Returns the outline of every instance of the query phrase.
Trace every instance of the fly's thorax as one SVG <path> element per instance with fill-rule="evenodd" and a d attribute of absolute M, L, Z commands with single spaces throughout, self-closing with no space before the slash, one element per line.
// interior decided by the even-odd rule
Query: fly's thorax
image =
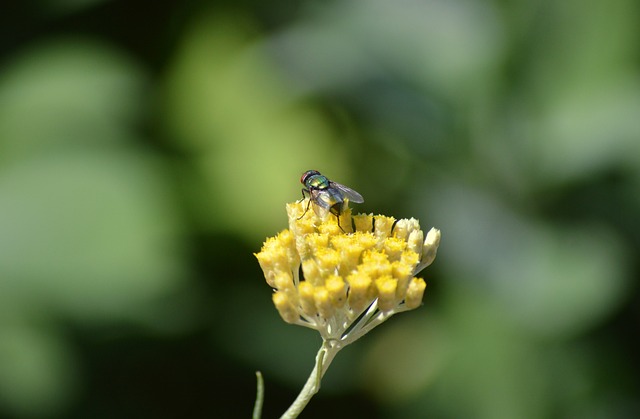
<path fill-rule="evenodd" d="M 329 183 L 329 179 L 315 170 L 309 170 L 303 174 L 300 180 L 304 186 L 310 189 L 326 189 L 330 186 Z"/>
<path fill-rule="evenodd" d="M 324 190 L 329 188 L 329 179 L 324 176 L 320 174 L 315 174 L 310 176 L 306 178 L 305 185 L 310 189 L 317 189 Z"/>

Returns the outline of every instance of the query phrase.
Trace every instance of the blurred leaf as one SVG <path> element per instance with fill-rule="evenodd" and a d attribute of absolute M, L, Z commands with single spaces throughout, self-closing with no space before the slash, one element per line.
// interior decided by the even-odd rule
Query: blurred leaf
<path fill-rule="evenodd" d="M 600 90 L 602 85 L 608 85 L 619 77 L 624 78 L 637 72 L 637 62 L 635 56 L 637 49 L 637 21 L 638 3 L 633 0 L 613 0 L 605 4 L 596 0 L 571 0 L 544 4 L 535 33 L 530 34 L 530 40 L 533 44 L 529 57 L 527 72 L 531 77 L 531 90 L 526 93 L 547 103 L 551 103 L 565 96 Z"/>
<path fill-rule="evenodd" d="M 429 204 L 432 213 L 431 222 L 445 232 L 438 259 L 439 266 L 457 277 L 465 278 L 470 286 L 484 289 L 502 302 L 512 318 L 517 318 L 522 324 L 544 335 L 565 336 L 583 332 L 601 321 L 623 300 L 628 286 L 628 262 L 623 245 L 613 233 L 604 227 L 588 225 L 558 228 L 519 216 L 491 195 L 451 185 L 436 189 L 431 185 L 430 194 L 439 197 Z"/>
<path fill-rule="evenodd" d="M 0 340 L 0 392 L 6 405 L 25 415 L 54 416 L 76 392 L 71 356 L 53 326 L 35 327 L 40 322 L 52 322 L 51 318 L 71 318 L 79 323 L 121 320 L 141 321 L 148 325 L 164 323 L 164 319 L 152 315 L 169 292 L 178 289 L 184 279 L 184 261 L 177 239 L 180 228 L 162 163 L 145 152 L 124 145 L 136 138 L 132 129 L 139 110 L 143 78 L 137 67 L 119 53 L 99 43 L 66 39 L 37 45 L 9 61 L 0 77 L 0 237 L 0 302 L 3 325 Z"/>
<path fill-rule="evenodd" d="M 166 120 L 179 146 L 193 152 L 194 170 L 187 174 L 185 180 L 194 197 L 194 206 L 203 224 L 217 230 L 236 231 L 256 242 L 287 223 L 283 204 L 301 198 L 299 176 L 305 170 L 314 168 L 343 183 L 347 183 L 345 165 L 348 149 L 339 144 L 316 110 L 297 103 L 256 45 L 249 42 L 251 31 L 247 23 L 230 17 L 215 19 L 205 15 L 193 24 L 182 43 L 167 79 Z"/>
<path fill-rule="evenodd" d="M 333 89 L 361 83 L 389 71 L 396 72 L 412 82 L 467 102 L 471 92 L 480 87 L 479 80 L 485 80 L 488 73 L 497 63 L 504 45 L 504 34 L 495 9 L 488 2 L 428 0 L 404 0 L 392 2 L 379 0 L 365 2 L 338 1 L 319 6 L 314 4 L 307 19 L 274 39 L 274 52 L 281 57 L 283 66 L 290 69 L 295 80 L 304 90 Z"/>
<path fill-rule="evenodd" d="M 555 182 L 587 177 L 592 173 L 618 166 L 626 166 L 637 171 L 640 165 L 640 125 L 637 119 L 640 114 L 640 78 L 636 77 L 622 80 L 611 86 L 603 86 L 597 91 L 590 85 L 590 90 L 562 97 L 550 105 L 537 125 L 538 135 L 530 151 L 536 158 L 536 173 L 540 179 Z"/>
<path fill-rule="evenodd" d="M 637 169 L 640 165 L 640 124 L 636 121 L 640 110 L 640 81 L 637 68 L 637 24 L 638 2 L 631 0 L 615 0 L 606 4 L 596 1 L 571 1 L 546 4 L 537 29 L 528 36 L 533 48 L 525 71 L 527 75 L 527 88 L 522 99 L 528 112 L 525 118 L 532 118 L 511 134 L 519 138 L 527 138 L 526 147 L 520 150 L 529 160 L 536 177 L 546 182 L 568 181 L 622 164 Z"/>
<path fill-rule="evenodd" d="M 440 378 L 443 369 L 448 362 L 447 358 L 451 350 L 447 337 L 448 331 L 442 330 L 442 322 L 436 319 L 437 313 L 428 305 L 416 313 L 401 316 L 410 318 L 395 318 L 379 331 L 371 335 L 368 343 L 362 343 L 369 348 L 362 363 L 363 385 L 379 400 L 385 403 L 401 403 L 421 393 L 436 380 Z"/>
<path fill-rule="evenodd" d="M 2 320 L 0 324 L 0 402 L 4 408 L 8 408 L 18 417 L 49 417 L 69 403 L 78 390 L 74 359 L 63 341 L 53 331 L 43 328 L 31 327 L 24 324 L 9 324 Z"/>
<path fill-rule="evenodd" d="M 439 313 L 437 329 L 442 333 L 430 336 L 430 343 L 419 356 L 418 351 L 404 350 L 412 358 L 405 362 L 414 364 L 418 371 L 428 370 L 420 363 L 431 364 L 429 357 L 435 355 L 438 363 L 445 362 L 439 366 L 434 380 L 424 382 L 431 384 L 426 392 L 416 396 L 413 402 L 394 403 L 388 410 L 388 417 L 410 417 L 511 418 L 534 419 L 546 417 L 551 406 L 547 397 L 548 385 L 548 372 L 544 368 L 544 358 L 540 356 L 538 349 L 511 319 L 500 305 L 496 305 L 483 293 L 449 284 L 445 296 L 444 312 Z M 382 386 L 381 392 L 398 383 L 381 381 L 375 385 Z M 429 329 L 415 328 L 414 334 L 424 334 Z M 447 349 L 444 357 L 437 354 L 442 347 Z M 411 340 L 397 343 L 411 345 Z"/>
<path fill-rule="evenodd" d="M 624 300 L 628 286 L 628 264 L 623 246 L 612 233 L 599 226 L 585 226 L 581 228 L 552 229 L 541 227 L 527 237 L 517 251 L 512 253 L 510 262 L 493 265 L 493 279 L 504 303 L 510 307 L 510 312 L 539 333 L 557 336 L 569 336 L 582 333 L 602 321 Z"/>
<path fill-rule="evenodd" d="M 0 174 L 0 249 L 0 274 L 3 284 L 3 298 L 24 298 L 27 307 L 51 307 L 74 315 L 79 319 L 128 316 L 140 309 L 142 303 L 162 295 L 178 285 L 182 271 L 180 255 L 175 246 L 177 225 L 155 162 L 139 154 L 103 151 L 98 153 L 78 151 L 50 154 L 5 168 Z"/>
<path fill-rule="evenodd" d="M 0 175 L 0 273 L 5 291 L 0 299 L 24 299 L 23 307 L 59 310 L 83 319 L 117 316 L 126 317 L 144 308 L 141 303 L 152 300 L 176 286 L 183 269 L 175 240 L 179 228 L 159 161 L 131 148 L 118 146 L 134 139 L 132 123 L 138 115 L 143 78 L 138 68 L 120 53 L 95 42 L 62 39 L 38 45 L 15 59 L 0 78 L 0 148 L 2 152 Z"/>
<path fill-rule="evenodd" d="M 130 139 L 133 122 L 139 111 L 143 80 L 141 70 L 121 53 L 101 43 L 64 38 L 36 45 L 14 57 L 0 74 L 0 164 L 27 155 L 46 152 L 61 146 L 94 145 L 117 142 Z"/>

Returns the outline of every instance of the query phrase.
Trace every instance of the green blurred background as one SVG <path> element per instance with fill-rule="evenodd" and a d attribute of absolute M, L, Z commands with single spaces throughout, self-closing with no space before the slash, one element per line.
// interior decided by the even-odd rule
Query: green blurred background
<path fill-rule="evenodd" d="M 253 408 L 256 369 L 263 372 L 266 382 L 265 418 L 278 417 L 295 397 L 311 369 L 320 338 L 315 332 L 285 324 L 271 305 L 271 295 L 253 255 L 265 239 L 286 227 L 285 203 L 300 198 L 299 175 L 313 168 L 361 192 L 366 201 L 355 210 L 420 219 L 423 228 L 440 227 L 444 236 L 437 261 L 423 273 L 429 284 L 423 308 L 398 316 L 340 354 L 303 418 L 640 418 L 640 296 L 638 291 L 640 224 L 640 6 L 636 0 L 500 1 L 448 0 L 222 1 L 33 0 L 4 4 L 0 16 L 0 418 L 247 418 Z"/>

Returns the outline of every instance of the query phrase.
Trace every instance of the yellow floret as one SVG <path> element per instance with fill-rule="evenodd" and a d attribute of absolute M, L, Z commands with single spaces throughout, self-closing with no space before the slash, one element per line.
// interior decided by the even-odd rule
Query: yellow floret
<path fill-rule="evenodd" d="M 385 276 L 378 278 L 375 282 L 376 287 L 378 294 L 378 305 L 379 309 L 383 311 L 387 311 L 391 310 L 397 306 L 396 296 L 397 282 L 396 280 L 389 276 Z"/>
<path fill-rule="evenodd" d="M 352 217 L 355 225 L 355 230 L 358 232 L 373 232 L 373 218 L 372 214 L 359 214 Z"/>
<path fill-rule="evenodd" d="M 388 260 L 388 256 L 382 252 L 372 250 L 363 252 L 362 263 L 358 266 L 358 271 L 367 273 L 369 275 L 374 279 L 378 277 L 391 274 L 392 268 L 391 264 Z"/>
<path fill-rule="evenodd" d="M 275 275 L 273 287 L 279 290 L 290 290 L 294 288 L 293 278 L 290 272 L 279 272 Z"/>
<path fill-rule="evenodd" d="M 375 221 L 374 226 L 374 233 L 379 242 L 382 243 L 385 239 L 391 235 L 391 230 L 395 221 L 395 218 L 381 215 L 374 216 Z"/>
<path fill-rule="evenodd" d="M 325 287 L 316 287 L 314 291 L 314 300 L 319 314 L 326 319 L 328 319 L 332 316 L 335 311 L 335 308 L 330 297 L 329 293 Z"/>
<path fill-rule="evenodd" d="M 306 281 L 301 281 L 298 287 L 298 292 L 300 301 L 300 305 L 304 313 L 308 316 L 316 316 L 317 312 L 314 299 L 314 286 Z"/>
<path fill-rule="evenodd" d="M 392 274 L 393 278 L 397 281 L 396 300 L 399 301 L 403 300 L 410 280 L 412 276 L 413 267 L 409 265 L 398 262 L 394 262 L 392 265 Z"/>
<path fill-rule="evenodd" d="M 322 277 L 317 263 L 315 259 L 311 258 L 302 261 L 302 269 L 305 281 L 306 281 L 312 284 L 318 284 L 322 283 Z"/>
<path fill-rule="evenodd" d="M 332 303 L 335 307 L 339 308 L 343 307 L 346 301 L 347 292 L 347 288 L 345 282 L 340 276 L 336 275 L 332 275 L 326 279 L 325 284 L 325 288 L 328 292 L 331 299 Z"/>
<path fill-rule="evenodd" d="M 420 230 L 414 230 L 409 234 L 407 242 L 407 248 L 412 251 L 421 256 L 424 243 L 423 244 L 424 233 Z"/>
<path fill-rule="evenodd" d="M 335 216 L 331 215 L 328 220 L 321 224 L 317 226 L 318 231 L 323 234 L 327 234 L 332 236 L 344 233 L 343 232 L 337 223 L 337 219 Z"/>
<path fill-rule="evenodd" d="M 420 278 L 413 278 L 410 282 L 406 293 L 405 302 L 406 307 L 410 309 L 414 309 L 420 306 L 426 286 L 426 282 Z"/>
<path fill-rule="evenodd" d="M 282 292 L 277 292 L 272 295 L 272 299 L 275 306 L 283 320 L 288 323 L 295 323 L 299 319 L 299 315 L 297 310 L 295 306 L 290 302 L 290 300 L 286 294 Z"/>
<path fill-rule="evenodd" d="M 340 256 L 339 274 L 345 276 L 354 271 L 359 263 L 361 254 L 364 249 L 358 242 L 358 236 L 353 234 L 351 235 L 341 235 L 332 237 L 331 242 L 332 246 L 339 252 Z"/>
<path fill-rule="evenodd" d="M 407 241 L 410 233 L 416 230 L 420 231 L 419 221 L 411 217 L 411 219 L 404 219 L 398 220 L 393 229 L 393 236 L 401 239 Z"/>
<path fill-rule="evenodd" d="M 305 241 L 309 246 L 313 252 L 317 251 L 319 249 L 326 249 L 329 245 L 330 235 L 328 234 L 313 233 L 305 236 Z"/>
<path fill-rule="evenodd" d="M 419 264 L 420 269 L 424 268 L 432 263 L 436 256 L 437 250 L 439 246 L 441 235 L 440 230 L 433 228 L 428 232 L 423 245 L 422 254 L 421 260 Z"/>
<path fill-rule="evenodd" d="M 383 243 L 383 247 L 382 247 L 384 251 L 388 256 L 389 261 L 393 262 L 399 260 L 402 253 L 406 247 L 407 243 L 400 238 L 388 237 Z"/>
<path fill-rule="evenodd" d="M 330 275 L 335 273 L 341 261 L 340 254 L 334 249 L 326 247 L 328 248 L 320 248 L 316 249 L 314 256 L 318 264 L 318 266 L 323 275 Z"/>
<path fill-rule="evenodd" d="M 371 304 L 375 295 L 375 290 L 371 278 L 366 274 L 358 272 L 350 275 L 346 278 L 349 285 L 348 300 L 350 307 L 357 313 L 361 311 Z"/>

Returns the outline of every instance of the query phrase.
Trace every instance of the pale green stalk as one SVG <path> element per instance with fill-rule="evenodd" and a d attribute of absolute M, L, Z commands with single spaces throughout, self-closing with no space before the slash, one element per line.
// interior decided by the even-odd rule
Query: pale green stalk
<path fill-rule="evenodd" d="M 322 346 L 316 356 L 315 366 L 301 391 L 296 399 L 285 413 L 281 417 L 281 419 L 290 419 L 297 418 L 312 398 L 320 389 L 321 380 L 334 358 L 343 346 L 329 344 L 329 341 L 324 341 Z"/>

